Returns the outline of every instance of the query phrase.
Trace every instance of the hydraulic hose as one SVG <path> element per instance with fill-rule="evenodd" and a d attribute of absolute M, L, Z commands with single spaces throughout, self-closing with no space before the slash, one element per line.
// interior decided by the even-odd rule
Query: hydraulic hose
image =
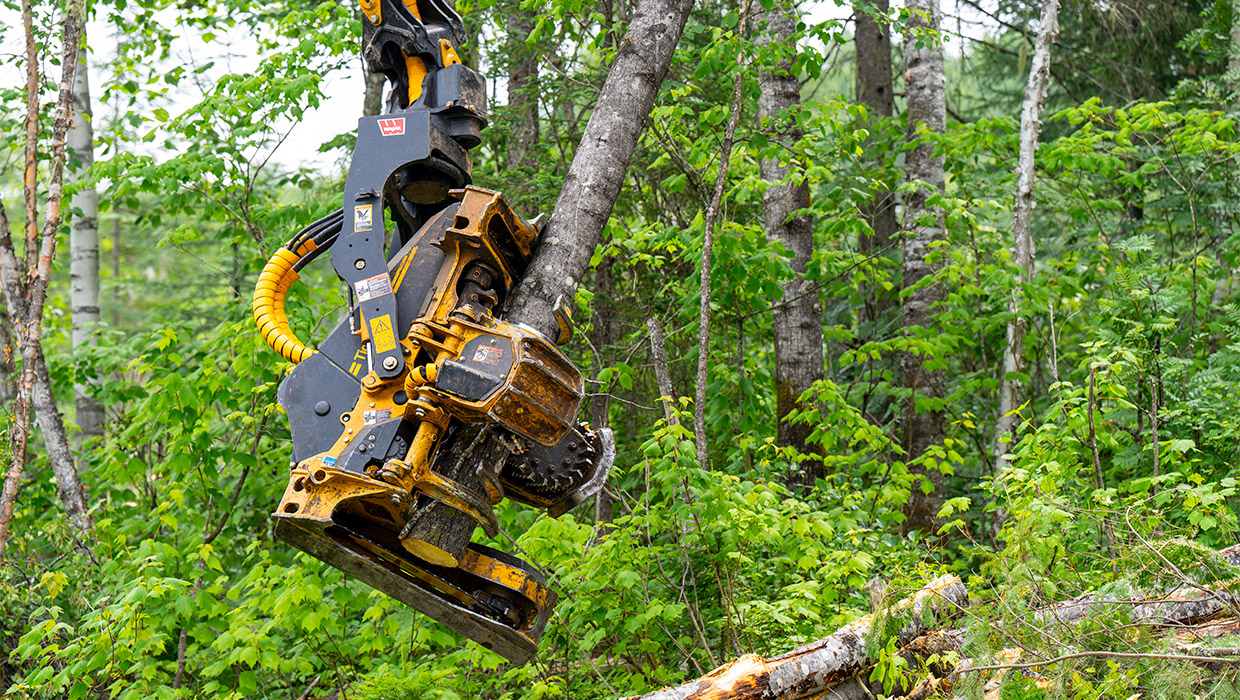
<path fill-rule="evenodd" d="M 285 310 L 285 300 L 290 286 L 300 277 L 294 266 L 318 250 L 318 245 L 311 239 L 303 239 L 298 246 L 299 236 L 289 243 L 297 248 L 282 247 L 269 259 L 259 277 L 254 294 L 252 308 L 255 321 L 265 342 L 282 357 L 293 363 L 299 363 L 316 352 L 303 344 L 296 336 L 289 325 Z"/>

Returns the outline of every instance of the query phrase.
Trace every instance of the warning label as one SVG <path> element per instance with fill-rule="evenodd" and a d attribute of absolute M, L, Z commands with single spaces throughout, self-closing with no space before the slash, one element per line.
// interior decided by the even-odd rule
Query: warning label
<path fill-rule="evenodd" d="M 359 281 L 354 284 L 354 291 L 358 301 L 363 302 L 373 298 L 385 295 L 392 292 L 392 287 L 390 279 L 387 273 L 386 273 Z"/>
<path fill-rule="evenodd" d="M 484 345 L 477 348 L 472 361 L 492 366 L 498 365 L 504 356 L 504 349 L 497 347 Z"/>
<path fill-rule="evenodd" d="M 370 328 L 371 336 L 375 349 L 379 353 L 386 353 L 396 348 L 396 342 L 389 316 L 381 316 L 370 320 L 369 324 Z"/>
<path fill-rule="evenodd" d="M 383 408 L 385 409 L 365 410 L 363 413 L 363 423 L 367 426 L 383 421 L 391 419 L 391 408 Z"/>
<path fill-rule="evenodd" d="M 373 205 L 368 204 L 366 205 L 355 205 L 355 213 L 354 230 L 358 232 L 369 231 L 373 228 Z"/>

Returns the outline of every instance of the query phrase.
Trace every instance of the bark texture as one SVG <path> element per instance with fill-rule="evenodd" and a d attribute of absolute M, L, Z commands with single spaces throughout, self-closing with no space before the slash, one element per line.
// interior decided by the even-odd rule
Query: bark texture
<path fill-rule="evenodd" d="M 1035 629 L 1049 649 L 1061 648 L 1065 653 L 1055 659 L 1042 656 L 1023 664 L 1021 648 L 1002 649 L 987 657 L 959 659 L 959 655 L 974 627 L 942 628 L 944 623 L 957 619 L 969 602 L 966 587 L 956 576 L 942 576 L 883 612 L 907 622 L 895 633 L 904 674 L 890 690 L 869 677 L 876 660 L 865 653 L 865 639 L 874 624 L 874 616 L 866 616 L 824 638 L 770 659 L 751 654 L 741 657 L 691 682 L 623 700 L 871 700 L 877 697 L 899 697 L 906 700 L 950 697 L 965 674 L 983 673 L 985 697 L 998 699 L 1009 671 L 1038 681 L 1041 688 L 1046 680 L 1037 670 L 1066 660 L 1087 657 L 1124 657 L 1190 661 L 1209 666 L 1240 656 L 1240 647 L 1216 647 L 1212 641 L 1240 634 L 1240 621 L 1234 617 L 1240 601 L 1227 590 L 1234 567 L 1240 566 L 1240 544 L 1217 552 L 1202 552 L 1189 570 L 1183 556 L 1179 566 L 1171 563 L 1158 546 L 1146 542 L 1146 551 L 1152 560 L 1162 562 L 1181 582 L 1175 589 L 1155 596 L 1109 584 L 1107 596 L 1091 594 L 1036 609 L 1018 609 L 996 618 L 972 616 L 963 619 L 980 624 L 989 633 L 1011 627 L 1022 638 Z M 1169 641 L 1174 654 L 1081 651 L 1080 623 L 1091 618 L 1103 624 L 1118 608 L 1130 610 L 1130 625 L 1178 631 Z"/>
<path fill-rule="evenodd" d="M 759 71 L 758 125 L 771 142 L 783 145 L 780 157 L 760 159 L 760 175 L 771 184 L 763 195 L 766 240 L 781 244 L 794 254 L 789 262 L 795 277 L 781 283 L 782 296 L 773 313 L 777 415 L 777 444 L 807 455 L 820 453 L 820 447 L 807 442 L 814 428 L 806 423 L 793 423 L 785 419 L 793 410 L 810 408 L 810 402 L 802 403 L 799 397 L 824 376 L 823 339 L 819 293 L 805 276 L 814 248 L 812 219 L 807 215 L 796 213 L 810 206 L 810 194 L 802 165 L 793 158 L 795 144 L 804 136 L 797 117 L 800 104 L 799 82 L 787 57 Z M 757 46 L 770 49 L 793 44 L 797 21 L 795 6 L 787 0 L 780 0 L 757 16 Z M 786 482 L 792 491 L 811 489 L 818 478 L 824 477 L 822 462 L 811 458 L 801 463 L 800 469 L 787 475 Z"/>
<path fill-rule="evenodd" d="M 935 154 L 936 144 L 932 135 L 946 131 L 945 85 L 942 50 L 928 33 L 938 31 L 941 18 L 938 0 L 909 0 L 906 5 L 912 13 L 907 23 L 904 47 L 907 98 L 908 138 L 912 147 L 906 154 L 905 169 L 907 181 L 919 185 L 906 196 L 903 251 L 903 277 L 904 301 L 901 312 L 905 335 L 915 337 L 933 332 L 935 307 L 944 299 L 944 288 L 930 279 L 941 265 L 934 260 L 935 250 L 945 239 L 943 210 L 929 205 L 929 198 L 945 189 L 944 156 Z M 900 359 L 904 387 L 910 392 L 902 411 L 902 443 L 909 460 L 920 456 L 929 448 L 944 441 L 944 414 L 940 404 L 944 396 L 944 371 L 926 369 L 926 354 L 909 351 Z M 940 470 L 918 466 L 909 470 L 926 481 L 913 484 L 902 530 L 934 532 L 936 516 L 945 500 L 943 476 Z"/>
<path fill-rule="evenodd" d="M 92 113 L 85 48 L 79 48 L 73 88 L 73 112 L 68 135 L 68 145 L 75 161 L 70 168 L 70 181 L 81 186 L 73 196 L 71 204 L 75 211 L 70 233 L 72 342 L 73 349 L 97 345 L 97 330 L 100 319 L 100 291 L 98 197 L 94 184 L 84 184 L 89 178 L 88 171 L 94 161 Z M 87 385 L 74 385 L 76 420 L 82 440 L 102 434 L 103 408 L 93 397 Z"/>
<path fill-rule="evenodd" d="M 651 347 L 651 355 L 661 402 L 663 406 L 666 420 L 669 425 L 679 424 L 679 416 L 675 411 L 677 396 L 671 380 L 666 350 L 664 335 L 657 319 L 648 317 L 647 324 Z"/>
<path fill-rule="evenodd" d="M 874 617 L 866 616 L 821 639 L 770 659 L 754 654 L 745 655 L 695 681 L 626 700 L 752 700 L 771 698 L 795 700 L 823 697 L 838 698 L 863 698 L 864 684 L 851 682 L 856 675 L 875 662 L 866 652 L 865 639 L 871 628 Z M 911 613 L 911 620 L 898 632 L 897 641 L 902 648 L 926 633 L 931 624 L 951 617 L 968 603 L 967 590 L 958 577 L 945 576 L 933 581 L 910 597 L 892 607 L 891 612 Z"/>
<path fill-rule="evenodd" d="M 1231 0 L 1232 20 L 1230 31 L 1230 39 L 1228 69 L 1234 74 L 1240 73 L 1240 0 Z M 1231 85 L 1236 86 L 1238 82 L 1236 77 L 1233 76 Z"/>
<path fill-rule="evenodd" d="M 582 137 L 547 228 L 519 286 L 506 303 L 505 321 L 523 323 L 552 339 L 558 336 L 558 324 L 552 311 L 558 298 L 571 299 L 589 264 L 620 191 L 631 157 L 668 68 L 693 4 L 692 0 L 640 0 Z M 460 458 L 463 448 L 445 445 L 437 458 L 442 462 Z M 489 436 L 481 449 L 502 449 L 498 438 Z M 445 516 L 463 517 L 459 512 Z"/>
<path fill-rule="evenodd" d="M 1036 175 L 1035 158 L 1041 126 L 1040 116 L 1050 77 L 1050 49 L 1058 33 L 1059 0 L 1044 0 L 1038 33 L 1022 109 L 1017 184 L 1014 207 L 1014 235 L 1013 262 L 1018 270 L 1009 306 L 1010 319 L 1007 325 L 993 451 L 993 471 L 996 476 L 1001 475 L 1007 466 L 1006 457 L 1012 442 L 1017 419 L 1017 393 L 1021 386 L 1019 376 L 1023 369 L 1023 344 L 1028 322 L 1023 301 L 1025 285 L 1032 280 L 1035 251 L 1031 227 L 1031 219 L 1034 206 L 1033 191 Z M 996 512 L 992 525 L 996 535 L 1005 516 L 1002 510 Z"/>
<path fill-rule="evenodd" d="M 33 33 L 30 2 L 23 2 L 23 24 L 26 31 L 27 93 L 27 160 L 24 185 L 27 220 L 24 260 L 17 257 L 7 216 L 0 203 L 0 286 L 16 330 L 23 360 L 11 433 L 12 457 L 0 497 L 0 559 L 7 541 L 11 517 L 25 469 L 30 433 L 30 411 L 33 404 L 41 423 L 57 429 L 43 432 L 67 514 L 78 529 L 90 529 L 82 487 L 65 440 L 63 451 L 58 443 L 65 430 L 45 380 L 46 372 L 42 359 L 41 334 L 44 304 L 56 247 L 56 232 L 61 222 L 67 133 L 71 114 L 73 84 L 84 13 L 81 0 L 68 3 L 63 22 L 62 72 L 52 127 L 51 151 L 43 227 L 38 226 L 35 196 L 37 186 L 34 159 L 38 139 L 37 118 L 37 47 Z"/>
<path fill-rule="evenodd" d="M 363 69 L 365 86 L 363 100 L 363 116 L 376 116 L 382 113 L 384 88 L 386 84 L 386 76 L 382 73 L 374 73 Z"/>
<path fill-rule="evenodd" d="M 890 118 L 894 112 L 894 95 L 890 31 L 887 23 L 878 21 L 855 5 L 856 29 L 854 34 L 856 61 L 855 100 L 859 103 L 865 105 L 871 118 Z M 896 202 L 894 193 L 887 187 L 881 187 L 874 192 L 873 201 L 867 205 L 864 212 L 871 229 L 871 235 L 863 235 L 859 242 L 859 250 L 864 255 L 882 255 L 891 247 L 899 228 L 895 211 Z M 896 300 L 893 293 L 875 283 L 863 288 L 864 304 L 861 310 L 861 323 L 885 323 L 896 307 Z M 884 16 L 890 11 L 889 0 L 874 0 L 873 5 L 876 13 Z"/>
<path fill-rule="evenodd" d="M 43 439 L 48 459 L 53 471 L 57 486 L 57 493 L 75 530 L 84 531 L 91 529 L 88 515 L 89 505 L 74 459 L 63 418 L 56 405 L 52 391 L 50 378 L 41 347 L 35 360 L 32 393 L 32 405 Z"/>
<path fill-rule="evenodd" d="M 643 0 L 639 1 L 580 142 L 543 239 L 507 309 L 506 319 L 525 323 L 552 338 L 559 328 L 551 312 L 558 297 L 571 298 L 587 267 L 618 196 L 638 138 L 648 118 L 693 4 L 692 0 Z"/>

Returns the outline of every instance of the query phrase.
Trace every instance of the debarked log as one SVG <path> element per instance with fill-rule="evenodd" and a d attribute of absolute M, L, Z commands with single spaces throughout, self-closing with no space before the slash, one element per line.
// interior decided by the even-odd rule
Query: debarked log
<path fill-rule="evenodd" d="M 768 660 L 757 654 L 745 655 L 695 681 L 625 700 L 799 700 L 817 697 L 872 665 L 874 661 L 866 651 L 866 638 L 873 624 L 873 616 L 866 616 L 825 637 Z M 957 576 L 943 576 L 929 583 L 909 598 L 900 601 L 890 608 L 890 614 L 911 614 L 911 619 L 897 634 L 898 645 L 907 647 L 930 629 L 951 618 L 968 604 L 967 589 Z M 835 697 L 835 692 L 825 697 Z"/>

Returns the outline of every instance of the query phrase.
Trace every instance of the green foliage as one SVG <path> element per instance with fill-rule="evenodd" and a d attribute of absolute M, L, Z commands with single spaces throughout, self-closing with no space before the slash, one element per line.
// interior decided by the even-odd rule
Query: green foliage
<path fill-rule="evenodd" d="M 1134 29 L 1086 4 L 1068 4 L 1059 51 L 1094 46 L 1054 88 L 1038 165 L 1035 278 L 1018 287 L 1009 250 L 1017 132 L 1026 40 L 1015 30 L 949 58 L 949 101 L 964 118 L 930 139 L 945 157 L 947 242 L 934 252 L 945 297 L 933 329 L 902 330 L 897 306 L 873 314 L 869 290 L 901 293 L 897 239 L 888 251 L 864 251 L 868 208 L 880 190 L 905 190 L 898 162 L 909 146 L 903 118 L 878 119 L 828 88 L 852 81 L 831 58 L 848 49 L 840 23 L 801 21 L 795 44 L 759 44 L 739 32 L 737 8 L 708 2 L 695 9 L 592 266 L 612 265 L 610 289 L 589 277 L 576 298 L 580 334 L 567 350 L 589 375 L 618 439 L 612 521 L 598 524 L 585 508 L 555 519 L 503 504 L 498 546 L 539 564 L 561 599 L 536 664 L 519 668 L 271 538 L 269 512 L 283 487 L 289 435 L 274 390 L 287 368 L 254 336 L 246 297 L 267 251 L 338 204 L 340 181 L 277 149 L 287 128 L 323 102 L 326 84 L 355 66 L 358 25 L 347 3 L 183 4 L 133 0 L 96 4 L 94 14 L 118 35 L 96 113 L 104 220 L 123 232 L 103 249 L 121 261 L 115 275 L 105 268 L 104 327 L 97 348 L 67 351 L 66 267 L 60 259 L 47 324 L 49 363 L 61 408 L 70 410 L 73 383 L 84 384 L 108 409 L 107 433 L 79 450 L 97 521 L 91 541 L 78 542 L 63 520 L 41 455 L 23 492 L 0 578 L 0 686 L 10 697 L 325 697 L 338 692 L 359 698 L 615 698 L 698 677 L 741 653 L 775 654 L 826 634 L 868 610 L 867 581 L 880 574 L 903 592 L 947 570 L 969 578 L 975 621 L 962 656 L 994 659 L 1007 648 L 1056 657 L 1069 644 L 1088 651 L 1168 652 L 1164 638 L 1131 631 L 1132 605 L 1098 604 L 1068 641 L 1038 626 L 1012 624 L 1050 603 L 1088 593 L 1113 602 L 1194 580 L 1232 587 L 1240 573 L 1214 552 L 1236 540 L 1240 336 L 1237 131 L 1224 64 L 1230 3 L 1195 3 L 1163 10 L 1148 27 L 1158 41 L 1125 42 Z M 551 209 L 627 21 L 619 4 L 485 0 L 459 4 L 476 39 L 467 46 L 496 86 L 523 56 L 542 66 L 528 88 L 541 105 L 537 151 L 513 168 L 509 153 L 518 114 L 499 104 L 474 156 L 476 182 L 509 193 L 526 215 Z M 809 188 L 816 249 L 805 276 L 821 306 L 827 373 L 788 420 L 809 426 L 814 455 L 777 445 L 770 312 L 792 274 L 789 251 L 765 237 L 760 158 L 799 163 Z M 1045 680 L 1010 678 L 1002 697 L 1234 697 L 1234 679 L 1178 663 L 1083 656 L 1044 670 Z M 710 471 L 701 470 L 686 399 L 696 366 L 702 225 L 718 166 L 718 142 L 739 70 L 746 98 L 715 248 L 707 416 Z M 992 478 L 996 392 L 1012 294 L 1027 311 L 1019 422 L 1003 478 Z M 801 136 L 792 146 L 771 141 L 756 123 L 757 75 L 784 60 L 806 81 L 804 106 L 772 122 Z M 291 321 L 303 338 L 321 338 L 340 311 L 335 279 L 323 265 L 292 290 Z M 896 635 L 911 613 L 878 613 L 867 642 L 880 659 L 870 678 L 889 691 L 922 673 L 899 656 Z M 950 490 L 939 533 L 901 535 L 902 507 L 914 489 L 930 488 L 917 468 L 941 470 Z M 947 435 L 922 455 L 907 455 L 900 413 L 907 402 L 947 415 Z M 675 420 L 664 417 L 648 354 L 647 318 L 666 328 Z M 899 361 L 910 354 L 948 375 L 947 397 L 931 400 L 905 386 Z M 21 133 L 21 89 L 0 85 L 0 131 Z M 1078 98 L 1082 77 L 1120 61 L 1124 68 L 1098 99 Z M 820 463 L 827 476 L 806 492 L 788 492 L 789 475 Z M 213 58 L 186 62 L 177 43 L 186 35 Z M 0 193 L 10 205 L 20 168 L 0 169 Z M 615 336 L 594 344 L 604 308 L 614 313 Z M 0 163 L 18 163 L 19 138 L 0 143 Z M 528 34 L 509 30 L 513 11 L 529 15 Z M 1012 20 L 1028 8 L 1002 2 L 999 15 Z M 1000 511 L 1009 515 L 996 542 L 990 524 Z M 327 153 L 350 135 L 322 134 Z M 36 4 L 42 33 L 54 8 Z"/>

